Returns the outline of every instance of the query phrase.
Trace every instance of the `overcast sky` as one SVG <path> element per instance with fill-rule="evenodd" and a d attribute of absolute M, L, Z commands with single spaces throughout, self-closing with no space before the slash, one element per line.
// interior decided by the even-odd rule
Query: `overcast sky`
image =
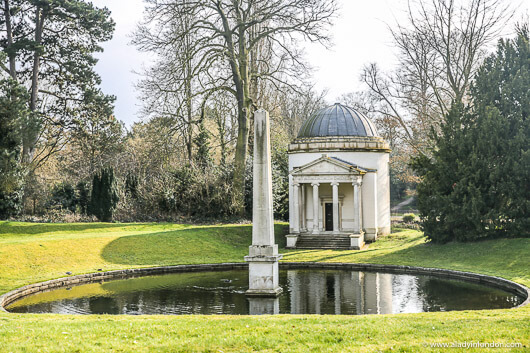
<path fill-rule="evenodd" d="M 313 78 L 318 90 L 329 89 L 327 100 L 332 104 L 339 95 L 362 88 L 358 78 L 362 67 L 369 62 L 376 62 L 384 67 L 390 67 L 395 63 L 393 49 L 387 27 L 405 18 L 406 0 L 372 0 L 366 1 L 338 0 L 341 5 L 340 13 L 332 29 L 334 45 L 330 50 L 312 45 L 307 47 L 307 60 L 315 69 Z M 144 54 L 137 52 L 133 46 L 129 45 L 131 33 L 142 16 L 144 5 L 142 0 L 91 0 L 96 6 L 109 8 L 116 23 L 116 31 L 112 40 L 103 44 L 104 53 L 98 55 L 99 61 L 95 69 L 103 78 L 102 88 L 105 93 L 117 96 L 115 111 L 117 118 L 129 125 L 140 118 L 138 114 L 140 101 L 134 87 L 139 78 L 133 71 L 141 71 L 142 65 L 149 65 L 149 58 Z M 528 0 L 522 0 L 523 12 L 528 12 Z"/>

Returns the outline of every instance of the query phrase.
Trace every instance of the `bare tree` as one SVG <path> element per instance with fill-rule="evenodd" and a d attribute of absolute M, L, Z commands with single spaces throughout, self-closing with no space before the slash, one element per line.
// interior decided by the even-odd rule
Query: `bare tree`
<path fill-rule="evenodd" d="M 222 167 L 226 167 L 228 162 L 228 155 L 230 150 L 234 147 L 233 144 L 237 138 L 237 108 L 232 96 L 228 93 L 224 91 L 218 91 L 212 95 L 208 101 L 207 108 L 208 112 L 207 116 L 212 120 L 215 127 L 214 140 L 214 149 L 219 149 L 220 164 Z"/>
<path fill-rule="evenodd" d="M 185 146 L 188 162 L 191 163 L 193 159 L 193 139 L 197 121 L 198 108 L 197 103 L 197 96 L 200 89 L 198 81 L 203 69 L 200 64 L 200 58 L 195 54 L 194 33 L 190 32 L 190 27 L 196 17 L 195 13 L 189 12 L 178 18 L 170 17 L 163 21 L 157 21 L 159 19 L 158 7 L 147 8 L 145 22 L 139 26 L 133 40 L 140 50 L 156 54 L 155 62 L 142 72 L 143 78 L 138 85 L 144 105 L 142 112 L 146 119 L 157 119 L 159 123 L 167 123 L 170 133 L 177 134 Z"/>
<path fill-rule="evenodd" d="M 302 92 L 292 91 L 287 91 L 278 95 L 278 105 L 276 110 L 270 109 L 275 112 L 274 117 L 277 123 L 285 129 L 290 140 L 297 137 L 297 135 L 304 121 L 313 113 L 326 106 L 325 97 L 328 91 L 317 92 L 312 89 L 312 87 L 307 87 Z M 281 122 L 277 121 L 281 118 Z"/>
<path fill-rule="evenodd" d="M 468 1 L 450 0 L 409 0 L 407 25 L 398 24 L 389 28 L 399 53 L 399 68 L 393 73 L 382 73 L 376 64 L 365 65 L 361 78 L 368 85 L 373 103 L 373 112 L 396 120 L 400 125 L 403 138 L 421 153 L 426 146 L 426 134 L 432 126 L 436 127 L 450 108 L 451 102 L 467 100 L 470 84 L 489 46 L 499 35 L 504 25 L 511 16 L 510 6 L 503 0 L 472 0 Z"/>
<path fill-rule="evenodd" d="M 302 60 L 298 46 L 300 39 L 326 44 L 330 41 L 325 31 L 337 9 L 335 0 L 146 0 L 148 5 L 147 13 L 144 25 L 139 28 L 136 34 L 136 43 L 141 46 L 166 45 L 168 39 L 175 43 L 182 43 L 189 37 L 193 38 L 193 57 L 198 58 L 197 72 L 201 72 L 198 79 L 201 89 L 195 92 L 196 96 L 207 94 L 213 90 L 224 90 L 232 94 L 237 101 L 238 115 L 238 136 L 236 146 L 234 166 L 234 205 L 239 214 L 244 212 L 243 202 L 245 175 L 245 164 L 247 158 L 251 116 L 256 105 L 258 82 L 264 80 L 278 86 L 287 85 L 306 68 Z M 187 30 L 175 31 L 169 36 L 165 24 L 178 22 L 185 18 L 194 18 L 187 26 L 178 26 Z"/>

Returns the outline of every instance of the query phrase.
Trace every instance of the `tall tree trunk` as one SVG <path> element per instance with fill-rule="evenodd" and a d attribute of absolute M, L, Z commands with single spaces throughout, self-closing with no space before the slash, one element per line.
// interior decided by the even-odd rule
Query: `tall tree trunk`
<path fill-rule="evenodd" d="M 238 136 L 236 145 L 234 166 L 233 185 L 233 204 L 237 215 L 244 216 L 245 211 L 244 204 L 245 178 L 246 163 L 248 151 L 248 143 L 250 126 L 248 116 L 248 110 L 245 106 L 245 100 L 242 94 L 238 96 Z"/>
<path fill-rule="evenodd" d="M 30 102 L 30 110 L 31 114 L 30 119 L 37 119 L 37 103 L 39 87 L 39 76 L 41 53 L 40 45 L 42 42 L 42 35 L 45 17 L 39 6 L 36 7 L 35 24 L 35 40 L 36 46 L 33 61 L 32 80 Z M 24 163 L 28 164 L 32 162 L 33 156 L 38 135 L 38 129 L 32 124 L 26 127 L 23 144 L 23 159 Z"/>
<path fill-rule="evenodd" d="M 192 101 L 193 97 L 192 92 L 192 78 L 193 80 L 192 56 L 190 55 L 185 58 L 185 87 L 186 93 L 187 125 L 188 123 L 187 130 L 188 138 L 187 144 L 187 148 L 189 164 L 192 165 L 193 163 L 193 121 L 192 123 L 193 115 L 193 110 Z M 189 54 L 193 50 L 190 41 L 190 37 L 186 35 L 184 44 L 186 47 L 186 54 Z M 187 23 L 186 28 L 190 25 Z M 186 22 L 189 22 L 187 17 Z"/>
<path fill-rule="evenodd" d="M 9 51 L 8 57 L 9 61 L 9 65 L 10 75 L 13 80 L 17 81 L 16 64 L 16 53 L 12 50 L 13 42 L 13 36 L 11 19 L 10 6 L 9 0 L 4 0 L 4 12 L 6 24 L 6 32 Z"/>
<path fill-rule="evenodd" d="M 187 130 L 187 139 L 186 139 L 188 159 L 190 165 L 194 164 L 193 163 L 193 132 L 192 115 L 191 96 L 190 98 L 191 94 L 190 92 L 190 96 L 187 97 L 187 117 L 188 121 Z"/>
<path fill-rule="evenodd" d="M 239 35 L 235 44 L 232 35 L 232 30 L 229 24 L 220 2 L 216 2 L 216 6 L 222 20 L 225 38 L 227 46 L 228 56 L 235 88 L 238 110 L 238 135 L 235 153 L 232 198 L 232 202 L 235 213 L 240 216 L 244 216 L 245 212 L 244 203 L 245 181 L 245 173 L 248 150 L 248 142 L 250 125 L 248 117 L 249 115 L 248 104 L 249 98 L 248 77 L 248 57 L 246 49 L 246 38 L 244 26 L 239 26 Z M 239 50 L 236 54 L 236 44 Z"/>
<path fill-rule="evenodd" d="M 237 58 L 239 71 L 237 76 L 240 80 L 236 80 L 238 107 L 238 136 L 235 154 L 235 161 L 233 183 L 234 206 L 236 207 L 236 213 L 243 217 L 245 213 L 244 201 L 245 191 L 245 172 L 248 153 L 248 148 L 250 124 L 251 108 L 249 64 L 249 57 L 246 45 L 246 34 L 243 26 L 240 26 L 239 33 L 238 44 L 239 50 Z"/>
<path fill-rule="evenodd" d="M 226 133 L 226 118 L 222 116 L 221 117 L 222 113 L 216 112 L 216 121 L 218 129 L 219 135 L 219 143 L 221 151 L 221 154 L 220 163 L 223 168 L 226 166 L 227 148 L 227 142 L 225 137 Z"/>

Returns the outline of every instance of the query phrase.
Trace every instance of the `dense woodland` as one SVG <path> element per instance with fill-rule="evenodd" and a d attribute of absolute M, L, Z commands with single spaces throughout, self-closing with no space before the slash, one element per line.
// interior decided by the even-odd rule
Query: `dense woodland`
<path fill-rule="evenodd" d="M 326 92 L 315 91 L 303 46 L 308 41 L 331 47 L 330 29 L 340 9 L 335 0 L 146 0 L 143 20 L 132 35 L 131 45 L 157 58 L 142 74 L 136 88 L 143 99 L 142 119 L 128 128 L 113 114 L 114 97 L 101 92 L 94 54 L 102 50 L 100 44 L 111 39 L 115 25 L 109 11 L 82 0 L 1 0 L 0 23 L 0 218 L 52 221 L 192 221 L 248 219 L 251 213 L 252 161 L 252 116 L 257 107 L 271 112 L 275 217 L 285 219 L 288 214 L 288 181 L 287 148 L 305 118 L 326 104 Z M 418 186 L 418 203 L 426 235 L 434 241 L 465 240 L 496 236 L 528 236 L 529 222 L 529 78 L 528 25 L 523 20 L 512 32 L 517 34 L 498 42 L 513 12 L 507 0 L 418 0 L 410 3 L 407 22 L 388 25 L 397 54 L 395 69 L 383 72 L 376 63 L 367 63 L 358 77 L 364 84 L 364 90 L 346 94 L 338 100 L 367 114 L 376 124 L 380 134 L 391 143 L 391 199 L 398 202 Z"/>

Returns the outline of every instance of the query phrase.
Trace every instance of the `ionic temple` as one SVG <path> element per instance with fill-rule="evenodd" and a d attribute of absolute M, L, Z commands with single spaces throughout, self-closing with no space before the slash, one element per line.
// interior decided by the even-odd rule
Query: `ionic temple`
<path fill-rule="evenodd" d="M 290 233 L 287 237 L 287 246 L 291 248 L 342 248 L 359 249 L 363 247 L 366 241 L 375 241 L 378 236 L 390 234 L 389 145 L 377 133 L 374 125 L 366 116 L 351 108 L 337 103 L 314 113 L 304 122 L 297 137 L 289 146 L 289 185 Z"/>

